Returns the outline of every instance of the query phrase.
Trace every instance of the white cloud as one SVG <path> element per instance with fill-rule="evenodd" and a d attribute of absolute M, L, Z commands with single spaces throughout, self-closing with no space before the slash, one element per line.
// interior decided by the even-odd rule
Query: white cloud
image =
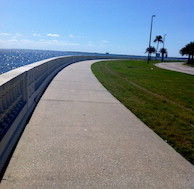
<path fill-rule="evenodd" d="M 9 33 L 2 32 L 1 34 L 0 32 L 0 36 L 11 36 L 11 34 Z"/>
<path fill-rule="evenodd" d="M 38 40 L 36 40 L 16 38 L 13 38 L 9 39 L 0 39 L 0 44 L 1 48 L 5 48 L 12 49 L 10 48 L 23 49 L 31 49 L 54 50 L 71 51 L 90 52 L 99 52 L 103 53 L 108 52 L 114 52 L 113 50 L 107 47 L 105 43 L 102 47 L 99 43 L 97 44 L 93 41 L 88 41 L 85 43 L 74 42 L 70 42 L 62 40 L 50 40 L 42 38 L 34 38 Z"/>
<path fill-rule="evenodd" d="M 64 41 L 56 40 L 48 40 L 42 39 L 38 40 L 20 39 L 15 39 L 11 38 L 13 39 L 0 39 L 1 47 L 2 48 L 18 48 L 27 49 L 31 49 L 56 50 L 77 50 L 80 46 L 81 48 L 81 44 L 77 43 L 72 43 Z"/>
<path fill-rule="evenodd" d="M 15 33 L 15 37 L 21 37 L 24 36 L 20 33 Z"/>
<path fill-rule="evenodd" d="M 99 45 L 102 49 L 103 48 L 107 47 L 108 43 L 110 42 L 106 40 L 102 40 L 102 42 L 101 40 Z"/>
<path fill-rule="evenodd" d="M 108 43 L 108 41 L 107 40 L 103 40 L 102 43 Z"/>
<path fill-rule="evenodd" d="M 91 47 L 94 46 L 93 41 L 88 41 L 87 46 Z"/>
<path fill-rule="evenodd" d="M 73 34 L 69 34 L 69 36 L 70 38 L 74 38 L 75 36 Z"/>
<path fill-rule="evenodd" d="M 34 35 L 32 36 L 38 37 L 42 35 L 35 33 L 31 35 Z"/>
<path fill-rule="evenodd" d="M 51 33 L 47 34 L 47 36 L 52 37 L 60 37 L 60 35 L 58 34 L 54 34 Z"/>
<path fill-rule="evenodd" d="M 0 35 L 2 37 L 15 38 L 21 37 L 24 36 L 20 33 L 13 33 L 15 34 L 5 32 L 1 32 Z"/>

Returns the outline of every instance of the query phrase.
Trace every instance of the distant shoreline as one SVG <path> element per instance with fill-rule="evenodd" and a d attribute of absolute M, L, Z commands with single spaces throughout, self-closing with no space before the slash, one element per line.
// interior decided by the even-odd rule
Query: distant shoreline
<path fill-rule="evenodd" d="M 105 53 L 86 52 L 68 51 L 59 51 L 53 50 L 55 51 L 50 50 L 22 49 L 0 49 L 0 74 L 4 73 L 19 67 L 33 63 L 41 60 L 50 58 L 55 57 L 62 56 L 75 55 L 73 56 L 80 55 L 88 55 L 92 56 L 93 55 L 98 56 L 102 56 L 107 55 L 105 56 L 110 56 L 110 58 L 119 57 L 135 59 L 147 59 L 147 56 L 135 55 L 114 54 L 111 54 L 107 52 Z M 173 57 L 169 57 L 164 59 L 166 61 L 184 61 L 188 60 L 185 58 Z M 158 58 L 159 61 L 162 58 Z M 154 55 L 153 58 L 154 60 Z"/>

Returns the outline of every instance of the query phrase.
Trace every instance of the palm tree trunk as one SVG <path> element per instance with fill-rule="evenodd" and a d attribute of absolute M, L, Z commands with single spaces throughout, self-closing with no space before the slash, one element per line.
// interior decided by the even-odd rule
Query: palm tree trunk
<path fill-rule="evenodd" d="M 164 59 L 164 53 L 162 53 L 162 63 Z"/>
<path fill-rule="evenodd" d="M 157 47 L 156 54 L 158 51 L 159 41 L 158 40 Z"/>
<path fill-rule="evenodd" d="M 157 55 L 158 51 L 159 42 L 158 40 L 157 47 L 155 59 L 156 60 L 157 59 Z"/>
<path fill-rule="evenodd" d="M 188 59 L 188 64 L 191 64 L 191 54 L 189 54 Z"/>

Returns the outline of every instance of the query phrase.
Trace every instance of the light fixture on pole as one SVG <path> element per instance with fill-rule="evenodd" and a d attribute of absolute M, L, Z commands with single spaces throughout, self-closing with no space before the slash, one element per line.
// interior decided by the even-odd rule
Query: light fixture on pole
<path fill-rule="evenodd" d="M 149 48 L 150 50 L 151 42 L 152 28 L 153 22 L 153 18 L 157 16 L 156 15 L 152 15 L 151 20 L 150 34 L 149 43 Z M 150 55 L 149 50 L 148 52 L 148 56 L 147 63 L 149 63 Z"/>

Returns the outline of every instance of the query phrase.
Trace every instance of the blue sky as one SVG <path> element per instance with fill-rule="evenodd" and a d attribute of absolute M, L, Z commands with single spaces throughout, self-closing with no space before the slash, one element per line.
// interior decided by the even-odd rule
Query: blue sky
<path fill-rule="evenodd" d="M 148 47 L 151 17 L 154 13 L 156 16 L 154 19 L 153 25 L 152 42 L 156 35 L 162 35 L 166 34 L 165 46 L 168 50 L 169 56 L 181 56 L 178 51 L 188 43 L 194 40 L 194 0 L 165 0 L 161 1 L 151 0 L 0 0 L 0 48 L 13 48 L 53 50 L 74 51 L 95 52 L 104 53 L 108 52 L 110 53 L 136 55 L 145 55 L 145 49 Z M 156 47 L 156 44 L 151 44 Z M 161 44 L 159 48 L 163 46 Z"/>

